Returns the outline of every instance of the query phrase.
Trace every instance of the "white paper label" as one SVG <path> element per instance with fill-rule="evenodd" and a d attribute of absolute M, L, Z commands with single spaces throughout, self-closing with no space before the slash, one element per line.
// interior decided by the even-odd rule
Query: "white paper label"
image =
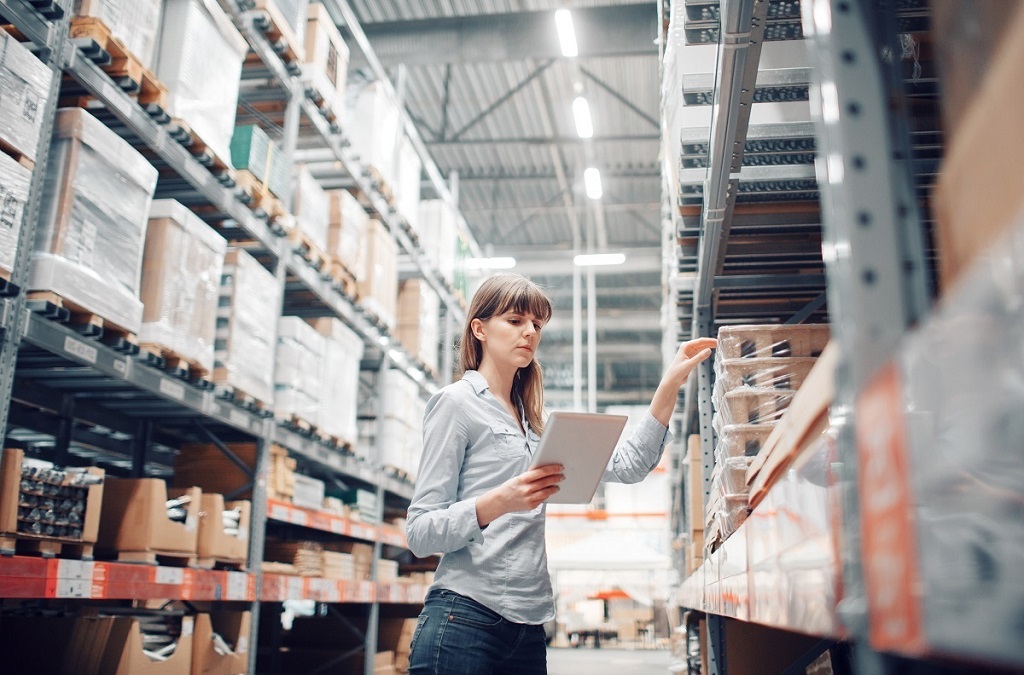
<path fill-rule="evenodd" d="M 298 577 L 290 577 L 288 581 L 287 599 L 292 599 L 294 600 L 303 599 L 304 595 L 304 588 L 303 579 Z"/>
<path fill-rule="evenodd" d="M 198 519 L 196 515 L 191 515 L 186 518 L 185 527 L 186 531 L 192 532 L 196 531 L 197 527 Z"/>
<path fill-rule="evenodd" d="M 159 389 L 160 392 L 168 396 L 177 400 L 183 400 L 185 395 L 185 386 L 181 383 L 172 381 L 164 378 L 160 380 Z"/>
<path fill-rule="evenodd" d="M 290 522 L 293 524 L 305 526 L 308 521 L 308 514 L 299 510 L 295 509 L 290 512 Z"/>
<path fill-rule="evenodd" d="M 68 336 L 69 337 L 65 337 L 64 346 L 65 352 L 93 364 L 97 363 L 98 351 L 96 348 Z"/>
<path fill-rule="evenodd" d="M 94 566 L 94 562 L 71 560 L 62 560 L 58 561 L 57 577 L 61 579 L 76 580 L 87 580 L 91 582 L 93 577 Z"/>
<path fill-rule="evenodd" d="M 122 375 L 126 373 L 127 368 L 125 360 L 121 359 L 116 359 L 113 363 L 114 370 Z"/>
<path fill-rule="evenodd" d="M 161 566 L 156 568 L 155 583 L 159 584 L 174 585 L 182 585 L 184 580 L 184 568 L 168 567 Z"/>
<path fill-rule="evenodd" d="M 331 519 L 331 531 L 336 534 L 346 534 L 346 526 L 345 522 L 337 519 Z"/>
<path fill-rule="evenodd" d="M 275 504 L 271 508 L 269 517 L 272 519 L 287 522 L 289 521 L 290 509 L 283 505 Z"/>
<path fill-rule="evenodd" d="M 229 600 L 245 600 L 248 586 L 248 574 L 244 572 L 227 572 L 227 585 L 224 599 Z"/>
<path fill-rule="evenodd" d="M 57 598 L 91 598 L 91 590 L 92 586 L 91 579 L 66 579 L 62 578 L 57 580 L 55 592 Z"/>
<path fill-rule="evenodd" d="M 238 640 L 236 651 L 237 654 L 242 654 L 247 653 L 248 643 L 248 636 L 241 636 Z"/>
<path fill-rule="evenodd" d="M 191 636 L 193 633 L 193 619 L 190 617 L 183 617 L 182 622 L 182 636 Z"/>

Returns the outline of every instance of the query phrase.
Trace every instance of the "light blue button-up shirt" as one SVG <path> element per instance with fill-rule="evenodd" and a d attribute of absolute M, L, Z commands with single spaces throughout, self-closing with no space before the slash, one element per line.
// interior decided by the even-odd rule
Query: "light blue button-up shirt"
<path fill-rule="evenodd" d="M 427 403 L 423 425 L 424 445 L 414 497 L 408 510 L 407 537 L 410 549 L 418 557 L 443 554 L 432 587 L 454 591 L 471 598 L 515 623 L 540 624 L 554 618 L 554 605 L 545 549 L 545 503 L 530 511 L 506 513 L 481 530 L 476 515 L 476 498 L 527 470 L 540 438 L 523 422 L 526 434 L 489 389 L 486 380 L 478 371 L 467 371 L 461 380 L 439 390 Z M 630 438 L 616 447 L 602 480 L 636 484 L 658 465 L 666 442 L 671 438 L 669 431 L 648 412 Z"/>

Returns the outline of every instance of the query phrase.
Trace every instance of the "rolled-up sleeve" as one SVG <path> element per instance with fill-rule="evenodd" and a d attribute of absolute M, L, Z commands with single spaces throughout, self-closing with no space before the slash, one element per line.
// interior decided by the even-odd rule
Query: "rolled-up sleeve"
<path fill-rule="evenodd" d="M 464 421 L 458 402 L 451 392 L 442 390 L 433 396 L 426 406 L 423 427 L 423 449 L 414 496 L 409 507 L 406 530 L 409 549 L 418 557 L 451 552 L 464 548 L 468 543 L 483 541 L 483 535 L 477 519 L 475 497 L 459 501 L 460 474 L 467 450 L 472 442 Z"/>
<path fill-rule="evenodd" d="M 615 449 L 601 480 L 630 484 L 640 482 L 657 466 L 661 459 L 665 446 L 672 437 L 671 432 L 647 411 L 629 438 Z"/>

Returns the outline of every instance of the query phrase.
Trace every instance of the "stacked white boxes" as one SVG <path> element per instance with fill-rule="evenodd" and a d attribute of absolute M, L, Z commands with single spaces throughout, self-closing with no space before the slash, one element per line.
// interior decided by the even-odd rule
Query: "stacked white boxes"
<path fill-rule="evenodd" d="M 154 71 L 169 93 L 167 111 L 170 116 L 184 121 L 192 130 L 222 161 L 229 162 L 229 148 L 234 126 L 242 65 L 249 45 L 214 0 L 165 0 Z"/>
<path fill-rule="evenodd" d="M 280 317 L 278 328 L 274 382 L 275 391 L 274 408 L 276 416 L 283 419 L 298 418 L 313 426 L 317 423 L 324 379 L 333 375 L 322 367 L 326 339 L 307 322 L 297 317 Z"/>
<path fill-rule="evenodd" d="M 241 249 L 229 248 L 226 254 L 221 286 L 216 335 L 214 383 L 230 387 L 265 404 L 270 404 L 274 399 L 274 360 L 276 348 L 276 332 L 281 303 L 281 290 L 274 276 L 250 255 Z"/>
<path fill-rule="evenodd" d="M 328 228 L 330 217 L 330 205 L 328 196 L 306 166 L 299 166 L 295 174 L 295 184 L 293 204 L 293 211 L 298 227 L 320 251 L 326 251 L 328 243 Z"/>
<path fill-rule="evenodd" d="M 174 200 L 154 200 L 150 209 L 142 271 L 141 296 L 144 303 L 143 324 L 139 337 L 141 343 L 159 345 L 201 366 L 208 372 L 212 372 L 214 365 L 214 343 L 223 263 L 227 245 L 223 237 L 186 207 Z"/>
<path fill-rule="evenodd" d="M 142 323 L 143 305 L 139 298 L 140 272 L 151 200 L 158 173 L 147 160 L 114 132 L 80 108 L 58 110 L 55 122 L 35 239 L 29 290 L 50 291 L 129 332 L 138 334 Z"/>
<path fill-rule="evenodd" d="M 10 147 L 30 160 L 36 160 L 35 154 L 39 141 L 43 108 L 47 97 L 52 76 L 51 70 L 20 43 L 0 29 L 0 143 Z"/>
<path fill-rule="evenodd" d="M 311 2 L 308 6 L 308 17 L 305 35 L 305 47 L 306 59 L 302 69 L 302 80 L 323 98 L 326 105 L 340 118 L 344 109 L 347 71 L 350 52 L 340 33 L 323 5 Z"/>
<path fill-rule="evenodd" d="M 363 306 L 378 316 L 383 323 L 390 328 L 395 327 L 398 286 L 397 256 L 398 250 L 395 240 L 379 220 L 371 220 L 363 241 L 363 277 L 360 282 L 360 300 Z"/>
<path fill-rule="evenodd" d="M 394 189 L 397 210 L 406 220 L 414 231 L 419 232 L 419 209 L 421 194 L 422 163 L 412 143 L 407 136 L 403 135 L 399 144 L 399 161 Z"/>
<path fill-rule="evenodd" d="M 401 284 L 398 299 L 397 325 L 396 336 L 405 348 L 436 373 L 438 369 L 440 334 L 440 297 L 423 279 L 409 279 Z"/>
<path fill-rule="evenodd" d="M 161 18 L 162 0 L 74 0 L 74 15 L 100 19 L 109 30 L 111 35 L 121 41 L 130 53 L 138 59 L 144 67 L 151 68 L 154 60 Z"/>
<path fill-rule="evenodd" d="M 345 190 L 335 190 L 328 193 L 330 209 L 327 254 L 332 260 L 341 264 L 350 275 L 358 282 L 362 280 L 364 268 L 362 246 L 370 221 L 370 217 L 354 195 Z"/>
<path fill-rule="evenodd" d="M 32 172 L 5 154 L 0 153 L 0 276 L 6 276 L 13 272 L 17 251 L 18 240 L 23 223 L 25 209 Z"/>
<path fill-rule="evenodd" d="M 349 95 L 355 97 L 351 107 L 350 132 L 347 137 L 351 139 L 354 150 L 364 164 L 374 167 L 389 185 L 395 185 L 395 158 L 399 127 L 400 113 L 395 101 L 387 93 L 379 81 L 357 87 Z"/>
<path fill-rule="evenodd" d="M 380 396 L 380 414 L 383 419 L 380 436 L 377 440 L 380 460 L 383 465 L 394 468 L 406 473 L 410 478 L 415 478 L 422 453 L 422 421 L 426 403 L 420 397 L 418 384 L 400 370 L 386 370 L 383 375 Z"/>
<path fill-rule="evenodd" d="M 323 378 L 319 405 L 316 417 L 316 425 L 321 433 L 354 444 L 358 437 L 357 422 L 357 410 L 360 364 L 365 346 L 361 338 L 339 320 L 332 318 L 320 318 L 311 323 L 324 338 L 322 365 Z"/>
<path fill-rule="evenodd" d="M 420 201 L 419 216 L 419 229 L 421 244 L 427 256 L 436 266 L 442 277 L 450 283 L 454 283 L 458 234 L 456 215 L 452 208 L 441 199 Z"/>

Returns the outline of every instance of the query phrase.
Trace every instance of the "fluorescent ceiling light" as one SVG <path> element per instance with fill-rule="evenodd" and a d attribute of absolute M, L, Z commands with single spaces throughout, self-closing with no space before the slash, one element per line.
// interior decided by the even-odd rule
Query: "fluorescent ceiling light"
<path fill-rule="evenodd" d="M 588 101 L 581 96 L 574 99 L 572 106 L 574 119 L 577 133 L 580 138 L 591 138 L 593 135 L 593 126 Z"/>
<path fill-rule="evenodd" d="M 571 14 L 568 9 L 560 9 L 555 12 L 555 21 L 562 53 L 565 57 L 575 57 L 579 54 Z"/>
<path fill-rule="evenodd" d="M 580 267 L 591 266 L 596 266 L 619 265 L 624 263 L 626 258 L 625 254 L 621 253 L 605 253 L 603 254 L 586 254 L 576 255 L 573 260 L 575 265 Z"/>
<path fill-rule="evenodd" d="M 600 171 L 594 167 L 590 167 L 585 170 L 584 174 L 584 178 L 586 193 L 589 198 L 595 200 L 601 199 L 603 192 Z"/>
<path fill-rule="evenodd" d="M 465 262 L 466 268 L 475 270 L 488 269 L 510 269 L 515 267 L 517 261 L 512 257 L 493 257 L 489 258 L 467 258 Z"/>

